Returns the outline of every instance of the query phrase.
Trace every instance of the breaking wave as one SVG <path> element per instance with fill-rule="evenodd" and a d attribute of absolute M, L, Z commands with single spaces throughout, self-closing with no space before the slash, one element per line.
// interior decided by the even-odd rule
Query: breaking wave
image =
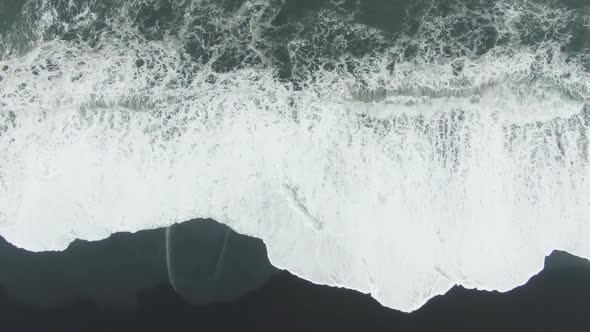
<path fill-rule="evenodd" d="M 370 294 L 386 306 L 406 311 L 417 309 L 429 299 L 458 284 L 471 288 L 506 291 L 522 284 L 542 269 L 544 256 L 556 248 L 590 258 L 590 194 L 588 148 L 590 129 L 590 9 L 574 2 L 465 0 L 388 2 L 340 1 L 290 1 L 137 0 L 128 2 L 88 0 L 31 0 L 23 4 L 20 14 L 0 36 L 0 233 L 12 243 L 30 250 L 64 250 L 73 239 L 99 240 L 115 232 L 161 227 L 199 217 L 212 217 L 237 231 L 264 239 L 273 264 L 314 282 L 356 289 Z M 369 18 L 376 8 L 386 16 Z"/>

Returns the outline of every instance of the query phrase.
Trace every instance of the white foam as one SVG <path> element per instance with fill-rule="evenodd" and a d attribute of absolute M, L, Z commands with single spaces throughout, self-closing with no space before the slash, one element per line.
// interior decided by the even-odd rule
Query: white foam
<path fill-rule="evenodd" d="M 458 78 L 446 63 L 401 62 L 392 73 L 384 68 L 392 49 L 366 60 L 374 70 L 362 77 L 369 88 L 378 87 L 390 92 L 383 101 L 363 103 L 353 99 L 359 78 L 322 71 L 299 92 L 274 78 L 273 70 L 264 66 L 231 71 L 208 82 L 209 68 L 199 69 L 190 81 L 179 83 L 185 63 L 178 54 L 178 42 L 160 43 L 138 39 L 131 49 L 115 38 L 98 49 L 56 41 L 44 43 L 22 57 L 12 57 L 0 63 L 11 68 L 0 83 L 1 118 L 7 126 L 0 136 L 0 234 L 13 244 L 34 251 L 65 249 L 73 239 L 100 240 L 115 232 L 161 227 L 185 220 L 210 217 L 240 232 L 264 239 L 272 263 L 313 282 L 366 291 L 385 305 L 408 312 L 456 284 L 472 288 L 506 291 L 518 286 L 542 269 L 544 256 L 558 248 L 590 259 L 589 194 L 587 75 L 554 46 L 552 61 L 546 61 L 547 48 L 497 49 L 482 57 L 464 59 L 467 63 Z M 31 67 L 49 59 L 60 66 L 59 72 L 31 73 Z M 158 55 L 153 69 L 135 67 L 136 56 Z M 438 94 L 415 93 L 424 89 Z"/>

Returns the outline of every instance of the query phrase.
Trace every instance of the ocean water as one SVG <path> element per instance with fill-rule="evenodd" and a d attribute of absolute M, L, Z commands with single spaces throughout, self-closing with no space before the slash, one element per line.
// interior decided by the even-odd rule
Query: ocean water
<path fill-rule="evenodd" d="M 0 234 L 15 245 L 33 251 L 64 250 L 74 239 L 100 240 L 116 232 L 157 228 L 196 218 L 212 218 L 241 233 L 263 239 L 272 264 L 314 282 L 366 292 L 386 306 L 410 312 L 457 284 L 470 288 L 506 291 L 523 284 L 542 268 L 544 257 L 555 249 L 590 258 L 590 200 L 588 152 L 590 80 L 590 8 L 587 1 L 477 0 L 414 1 L 148 0 L 121 1 L 61 0 L 0 1 L 0 187 Z"/>

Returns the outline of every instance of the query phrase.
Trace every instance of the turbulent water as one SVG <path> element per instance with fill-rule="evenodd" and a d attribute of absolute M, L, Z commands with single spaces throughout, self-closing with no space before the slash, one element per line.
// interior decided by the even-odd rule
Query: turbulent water
<path fill-rule="evenodd" d="M 123 1 L 83 0 L 0 0 L 0 234 L 12 243 L 33 251 L 64 250 L 73 239 L 99 240 L 115 232 L 153 228 L 199 217 L 211 217 L 240 232 L 264 239 L 271 262 L 313 282 L 351 288 L 370 294 L 386 306 L 410 312 L 457 284 L 472 288 L 506 291 L 525 282 L 543 267 L 544 256 L 556 248 L 590 258 L 590 166 L 589 162 L 590 106 L 590 2 L 583 0 L 413 0 L 145 0 Z"/>

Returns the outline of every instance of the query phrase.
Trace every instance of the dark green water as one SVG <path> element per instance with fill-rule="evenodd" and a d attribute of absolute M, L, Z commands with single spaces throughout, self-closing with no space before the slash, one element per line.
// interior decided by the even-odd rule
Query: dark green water
<path fill-rule="evenodd" d="M 392 56 L 392 66 L 403 58 L 428 57 L 432 60 L 438 57 L 449 58 L 480 56 L 496 46 L 539 45 L 549 42 L 557 42 L 567 53 L 587 53 L 589 45 L 587 18 L 589 6 L 586 0 L 563 0 L 517 1 L 512 4 L 487 0 L 420 0 L 416 1 L 400 0 L 284 0 L 247 1 L 243 0 L 216 0 L 194 1 L 154 0 L 133 2 L 81 0 L 42 0 L 32 1 L 1 0 L 0 5 L 0 31 L 5 37 L 2 48 L 24 51 L 40 42 L 56 39 L 68 40 L 72 43 L 86 43 L 98 47 L 107 37 L 116 36 L 125 39 L 161 40 L 167 35 L 179 38 L 186 56 L 196 63 L 209 64 L 214 72 L 225 72 L 247 66 L 265 65 L 274 67 L 278 75 L 286 79 L 306 79 L 309 74 L 319 68 L 331 70 L 354 72 L 361 69 L 354 65 L 358 59 L 395 45 L 401 46 Z M 510 9 L 526 12 L 508 27 L 502 22 Z M 134 31 L 129 33 L 121 31 L 121 21 L 130 22 Z M 549 24 L 557 19 L 560 24 Z M 444 24 L 436 26 L 442 20 Z"/>

